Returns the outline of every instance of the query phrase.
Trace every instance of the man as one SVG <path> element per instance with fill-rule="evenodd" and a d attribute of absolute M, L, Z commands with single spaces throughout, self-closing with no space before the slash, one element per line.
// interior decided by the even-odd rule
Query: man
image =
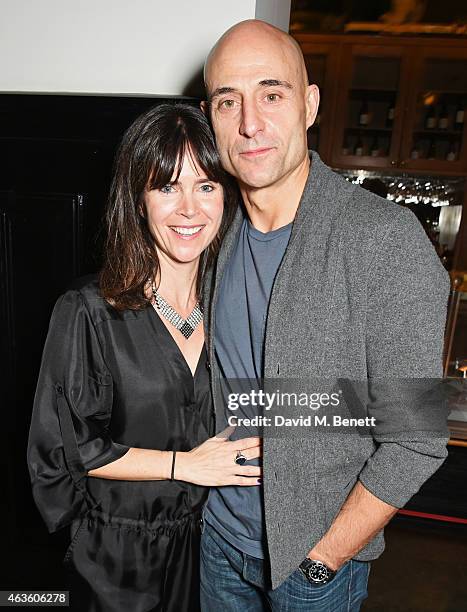
<path fill-rule="evenodd" d="M 365 380 L 370 377 L 441 377 L 442 339 L 449 280 L 413 213 L 345 181 L 323 164 L 316 152 L 308 153 L 306 132 L 316 118 L 319 102 L 318 86 L 309 84 L 301 50 L 292 38 L 264 22 L 252 20 L 235 25 L 220 38 L 208 57 L 205 68 L 207 100 L 202 107 L 211 119 L 224 167 L 237 179 L 244 203 L 223 243 L 213 281 L 211 312 L 207 323 L 212 379 L 236 379 L 338 377 Z M 384 547 L 382 528 L 442 463 L 446 455 L 446 435 L 418 441 L 409 436 L 366 437 L 322 434 L 305 439 L 263 437 L 263 487 L 225 487 L 212 490 L 205 510 L 201 557 L 202 606 L 205 612 L 273 610 L 358 610 L 365 597 L 370 561 L 380 555 Z M 214 385 L 215 418 L 223 422 L 226 409 Z"/>

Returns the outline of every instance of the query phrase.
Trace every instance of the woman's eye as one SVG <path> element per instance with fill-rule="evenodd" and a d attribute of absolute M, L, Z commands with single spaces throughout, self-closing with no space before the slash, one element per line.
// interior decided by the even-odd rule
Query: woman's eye
<path fill-rule="evenodd" d="M 163 193 L 170 193 L 176 190 L 172 184 L 168 184 L 162 187 L 161 187 L 160 191 Z"/>
<path fill-rule="evenodd" d="M 204 184 L 200 186 L 202 192 L 208 193 L 213 191 L 214 189 L 214 187 L 210 184 Z"/>
<path fill-rule="evenodd" d="M 267 101 L 270 102 L 275 102 L 279 100 L 279 95 L 277 94 L 268 94 L 266 97 Z"/>

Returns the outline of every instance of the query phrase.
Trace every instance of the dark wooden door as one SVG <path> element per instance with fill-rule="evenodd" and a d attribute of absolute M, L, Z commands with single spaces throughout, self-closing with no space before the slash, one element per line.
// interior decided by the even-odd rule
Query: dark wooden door
<path fill-rule="evenodd" d="M 89 96 L 0 95 L 0 360 L 0 396 L 2 447 L 0 454 L 0 469 L 4 478 L 0 506 L 0 536 L 2 589 L 56 589 L 63 585 L 62 557 L 68 542 L 68 529 L 49 536 L 32 499 L 26 459 L 27 440 L 34 394 L 43 346 L 53 305 L 74 278 L 99 270 L 101 255 L 101 220 L 109 188 L 114 154 L 124 131 L 136 117 L 150 107 L 165 102 L 199 103 L 191 99 L 93 97 Z"/>
<path fill-rule="evenodd" d="M 32 556 L 22 554 L 38 537 L 46 543 L 47 535 L 33 503 L 30 488 L 26 460 L 26 450 L 31 411 L 43 345 L 52 309 L 56 298 L 74 277 L 80 276 L 83 267 L 84 221 L 86 198 L 81 194 L 54 193 L 42 194 L 10 191 L 1 193 L 0 204 L 1 226 L 1 308 L 2 316 L 1 327 L 2 349 L 1 353 L 2 389 L 2 430 L 8 434 L 3 436 L 2 473 L 8 474 L 8 485 L 2 506 L 2 526 L 8 526 L 3 534 L 8 540 L 10 553 L 5 570 L 13 582 L 28 573 L 28 561 Z M 29 581 L 21 587 L 33 588 Z M 47 563 L 54 563 L 54 554 Z M 50 544 L 41 550 L 49 550 Z M 33 550 L 42 549 L 36 546 Z"/>

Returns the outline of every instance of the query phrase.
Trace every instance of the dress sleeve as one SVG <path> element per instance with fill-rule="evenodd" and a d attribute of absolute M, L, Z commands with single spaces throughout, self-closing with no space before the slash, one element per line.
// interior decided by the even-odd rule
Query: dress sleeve
<path fill-rule="evenodd" d="M 85 475 L 87 471 L 100 467 L 121 457 L 128 451 L 129 447 L 113 442 L 108 431 L 112 411 L 113 389 L 112 378 L 105 364 L 97 332 L 83 297 L 79 291 L 71 290 L 59 298 L 54 308 L 44 349 L 34 403 L 28 443 L 28 464 L 34 499 L 49 531 L 53 532 L 67 525 L 86 510 L 86 497 L 85 479 L 81 486 L 77 486 L 73 473 L 77 470 Z M 75 455 L 72 466 L 64 446 L 64 420 L 70 424 Z M 66 437 L 69 447 L 70 431 Z"/>

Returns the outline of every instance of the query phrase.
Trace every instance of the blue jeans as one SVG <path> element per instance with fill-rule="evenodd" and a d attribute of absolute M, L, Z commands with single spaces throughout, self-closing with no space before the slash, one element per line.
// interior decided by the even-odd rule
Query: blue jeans
<path fill-rule="evenodd" d="M 330 583 L 322 586 L 312 586 L 297 568 L 278 588 L 272 590 L 269 583 L 269 578 L 266 574 L 264 561 L 243 553 L 232 546 L 210 524 L 205 522 L 201 542 L 201 612 L 263 612 L 269 610 L 276 612 L 358 612 L 363 601 L 367 596 L 367 585 L 370 568 L 370 563 L 351 560 L 342 566 L 338 573 Z"/>

